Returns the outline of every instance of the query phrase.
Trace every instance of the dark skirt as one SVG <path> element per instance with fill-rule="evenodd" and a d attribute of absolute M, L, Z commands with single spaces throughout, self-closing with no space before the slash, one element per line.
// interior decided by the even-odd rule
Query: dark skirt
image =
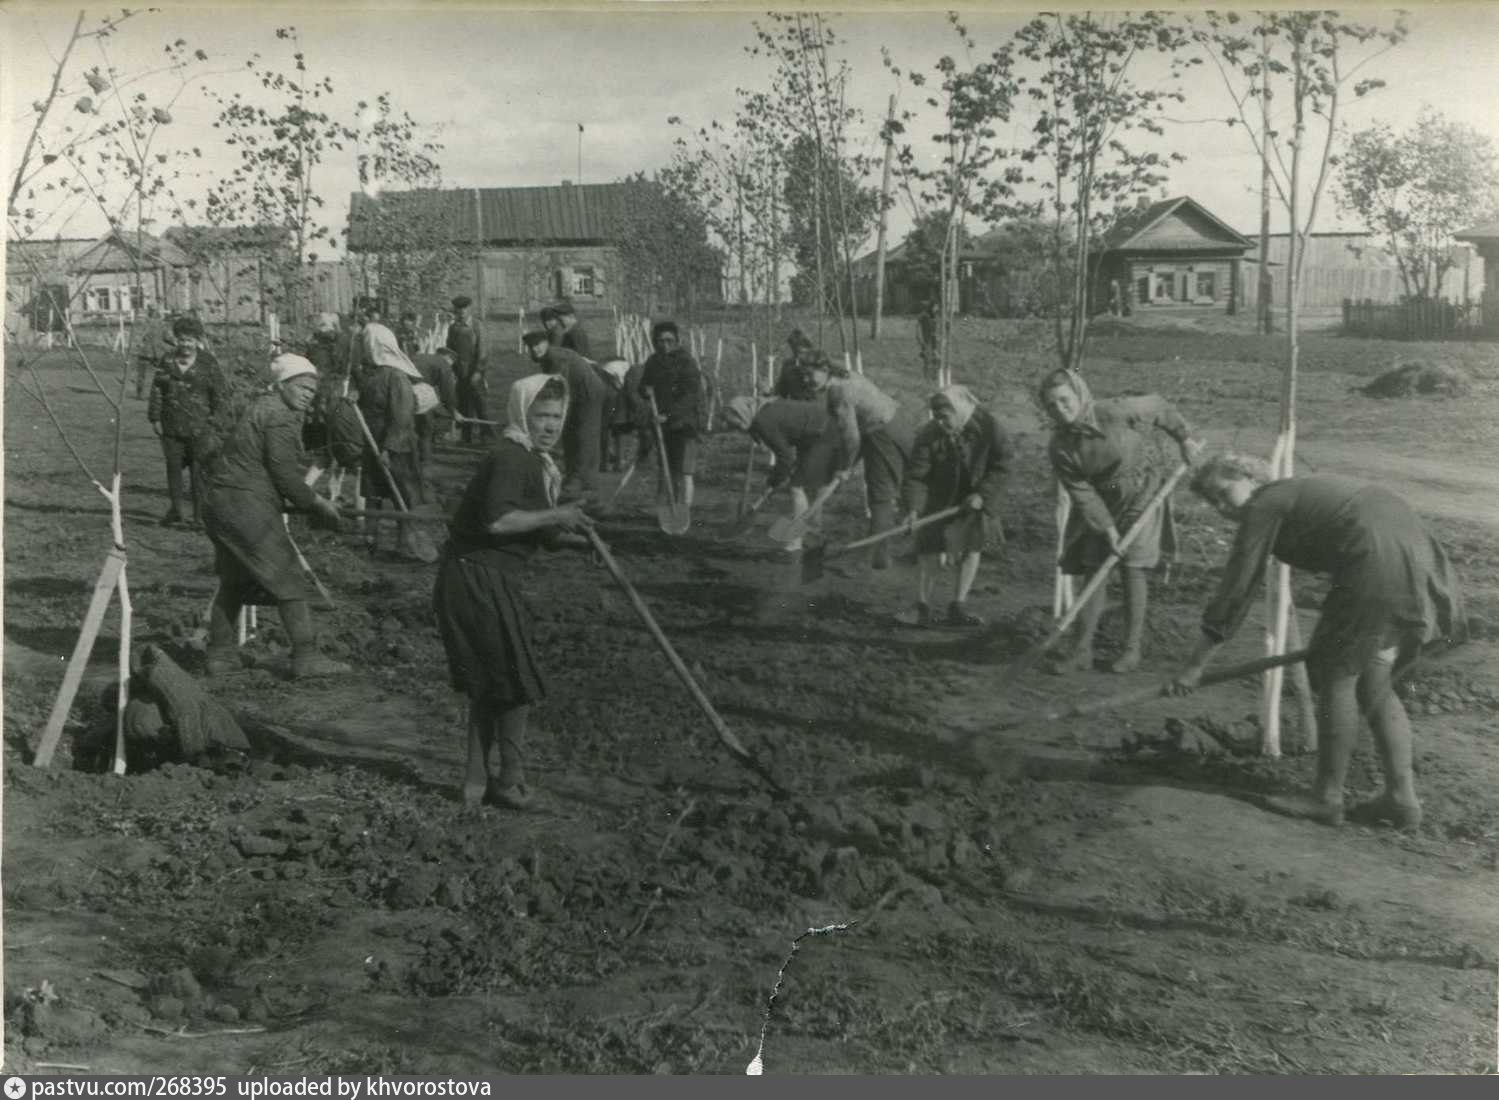
<path fill-rule="evenodd" d="M 425 497 L 416 452 L 392 452 L 389 457 L 389 468 L 403 501 L 408 509 L 414 509 L 425 501 Z M 361 492 L 370 500 L 395 500 L 388 481 L 378 457 L 366 447 L 364 451 L 361 479 Z"/>
<path fill-rule="evenodd" d="M 997 521 L 983 514 L 970 511 L 940 523 L 936 523 L 918 530 L 915 535 L 916 551 L 922 555 L 982 553 L 993 544 L 1002 543 L 1002 532 Z M 927 514 L 941 510 L 933 507 Z"/>
<path fill-rule="evenodd" d="M 1161 565 L 1163 555 L 1174 562 L 1177 548 L 1173 505 L 1169 497 L 1153 514 L 1128 548 L 1120 564 L 1130 568 L 1153 569 Z M 1060 565 L 1062 573 L 1075 576 L 1090 575 L 1109 558 L 1110 548 L 1107 536 L 1088 527 L 1083 518 L 1081 509 L 1074 504 L 1070 511 L 1064 539 L 1065 548 Z M 1138 519 L 1144 507 L 1153 497 L 1160 485 L 1160 478 L 1151 478 L 1145 489 L 1135 495 L 1130 504 L 1113 518 L 1122 539 Z"/>
<path fill-rule="evenodd" d="M 307 600 L 313 596 L 312 587 L 302 573 L 295 550 L 283 523 L 281 514 L 255 495 L 226 489 L 216 489 L 207 494 L 203 517 L 206 531 L 215 549 L 215 570 L 222 588 L 242 604 L 267 605 L 290 600 Z"/>
<path fill-rule="evenodd" d="M 533 622 L 513 577 L 479 559 L 446 554 L 440 566 L 434 591 L 434 609 L 448 662 L 453 689 L 503 710 L 539 702 L 546 697 L 545 683 L 532 640 Z"/>

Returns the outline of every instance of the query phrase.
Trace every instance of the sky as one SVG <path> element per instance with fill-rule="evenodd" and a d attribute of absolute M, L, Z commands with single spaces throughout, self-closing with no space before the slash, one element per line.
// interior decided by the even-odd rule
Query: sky
<path fill-rule="evenodd" d="M 206 83 L 220 91 L 259 92 L 242 68 L 250 53 L 289 62 L 289 49 L 275 38 L 275 27 L 296 23 L 313 72 L 332 79 L 334 109 L 352 117 L 355 103 L 385 91 L 445 147 L 440 159 L 446 184 L 458 187 L 547 185 L 563 181 L 606 182 L 667 164 L 678 129 L 666 121 L 672 115 L 691 125 L 733 120 L 737 88 L 764 89 L 771 78 L 768 63 L 748 56 L 756 12 L 571 12 L 473 7 L 454 10 L 292 6 L 247 8 L 171 7 L 130 21 L 110 42 L 110 59 L 124 73 L 158 66 L 164 44 L 179 37 L 208 54 Z M 1386 79 L 1388 87 L 1348 107 L 1344 121 L 1355 130 L 1379 120 L 1403 129 L 1425 103 L 1499 141 L 1499 5 L 1450 6 L 1413 13 L 1409 41 L 1372 62 L 1362 74 Z M 1258 221 L 1259 164 L 1244 134 L 1222 123 L 1233 109 L 1216 72 L 1206 65 L 1193 69 L 1159 148 L 1181 152 L 1188 160 L 1173 168 L 1164 195 L 1189 194 L 1241 232 L 1255 231 Z M 924 111 L 921 92 L 893 77 L 881 63 L 882 48 L 901 68 L 929 73 L 941 55 L 963 50 L 941 12 L 851 13 L 834 17 L 853 76 L 848 97 L 866 116 L 854 140 L 863 151 L 878 153 L 878 128 L 891 93 L 900 95 L 900 108 Z M 27 136 L 33 100 L 44 94 L 78 9 L 60 4 L 5 5 L 0 85 L 5 89 L 6 146 L 12 157 Z M 201 197 L 231 160 L 212 124 L 217 109 L 201 84 L 188 89 L 174 106 L 170 137 L 177 145 L 202 147 L 201 177 L 183 188 Z M 315 182 L 328 204 L 327 220 L 342 224 L 356 181 L 352 152 L 329 159 Z M 1004 42 L 1024 18 L 1024 12 L 965 13 L 980 57 Z M 104 229 L 99 215 L 87 208 L 47 233 L 89 237 Z M 1328 200 L 1323 205 L 1317 229 L 1358 228 Z M 1000 137 L 1022 144 L 1032 118 L 1022 111 Z M 911 221 L 903 203 L 892 216 L 892 238 L 898 240 Z M 1159 86 L 1164 72 L 1149 63 L 1138 71 L 1141 82 Z M 161 79 L 140 85 L 155 95 L 171 91 Z M 1390 14 L 1364 7 L 1359 17 L 1372 21 Z M 914 134 L 935 131 L 929 111 Z M 98 59 L 90 44 L 80 55 L 89 65 Z M 1277 209 L 1273 228 L 1284 230 L 1285 214 Z M 576 139 L 584 125 L 581 172 Z M 64 91 L 85 91 L 76 79 Z M 90 9 L 90 18 L 116 9 Z"/>

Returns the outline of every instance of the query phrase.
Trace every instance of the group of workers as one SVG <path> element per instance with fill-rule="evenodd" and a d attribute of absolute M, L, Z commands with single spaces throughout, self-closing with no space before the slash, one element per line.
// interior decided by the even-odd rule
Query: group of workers
<path fill-rule="evenodd" d="M 1456 578 L 1443 550 L 1403 500 L 1381 487 L 1329 475 L 1272 480 L 1264 462 L 1233 454 L 1202 460 L 1203 445 L 1171 403 L 1156 395 L 1098 400 L 1074 370 L 1053 370 L 1042 378 L 1036 395 L 1051 424 L 1049 466 L 1072 502 L 1058 565 L 1079 579 L 1118 561 L 1128 624 L 1113 671 L 1135 671 L 1142 661 L 1150 575 L 1175 537 L 1170 499 L 1150 458 L 1152 432 L 1165 433 L 1193 469 L 1192 489 L 1240 526 L 1217 593 L 1202 617 L 1202 640 L 1173 683 L 1173 691 L 1192 691 L 1217 651 L 1242 625 L 1269 558 L 1333 578 L 1306 660 L 1317 703 L 1320 766 L 1310 796 L 1272 800 L 1272 808 L 1334 825 L 1344 819 L 1343 790 L 1361 715 L 1368 717 L 1383 766 L 1387 789 L 1360 813 L 1411 828 L 1422 819 L 1412 777 L 1409 721 L 1393 685 L 1428 642 L 1461 639 L 1465 624 Z M 661 440 L 659 489 L 689 504 L 711 395 L 701 370 L 668 320 L 653 326 L 653 352 L 643 364 L 595 363 L 586 334 L 568 306 L 543 310 L 543 327 L 523 337 L 536 371 L 509 386 L 502 429 L 474 471 L 450 520 L 434 591 L 434 611 L 454 687 L 470 701 L 464 801 L 520 809 L 531 802 L 522 760 L 529 711 L 547 692 L 518 578 L 538 548 L 586 547 L 603 469 L 618 466 L 620 439 L 637 437 L 636 464 Z M 220 588 L 211 614 L 207 668 L 215 675 L 240 667 L 233 622 L 245 602 L 277 603 L 292 644 L 292 675 L 317 677 L 345 669 L 317 651 L 308 608 L 313 593 L 281 517 L 295 510 L 330 528 L 340 524 L 337 483 L 328 498 L 312 490 L 322 464 L 359 468 L 368 510 L 391 498 L 409 507 L 426 499 L 422 450 L 453 420 L 489 432 L 480 333 L 459 297 L 445 346 L 433 357 L 407 353 L 374 310 L 366 310 L 350 340 L 341 340 L 334 319 L 322 318 L 304 356 L 282 352 L 271 363 L 271 390 L 257 397 L 212 449 L 212 475 L 193 499 L 215 549 Z M 918 585 L 916 605 L 896 617 L 907 626 L 983 624 L 967 602 L 985 549 L 1001 536 L 1001 513 L 1015 452 L 998 419 L 964 385 L 945 386 L 929 397 L 921 424 L 905 423 L 895 401 L 868 378 L 834 364 L 797 330 L 773 395 L 738 397 L 724 404 L 724 422 L 770 450 L 775 459 L 762 499 L 785 487 L 799 515 L 836 491 L 862 462 L 870 535 L 917 530 Z M 152 385 L 150 416 L 161 432 L 176 518 L 181 466 L 199 462 L 193 418 L 217 416 L 225 400 L 195 321 L 184 319 Z M 1072 645 L 1051 664 L 1059 674 L 1095 667 L 1094 642 L 1106 599 L 1102 589 L 1082 608 Z M 944 561 L 953 567 L 953 590 L 944 612 L 934 608 L 934 586 Z M 872 567 L 889 566 L 889 537 L 873 548 Z M 306 443 L 315 459 L 304 473 Z"/>

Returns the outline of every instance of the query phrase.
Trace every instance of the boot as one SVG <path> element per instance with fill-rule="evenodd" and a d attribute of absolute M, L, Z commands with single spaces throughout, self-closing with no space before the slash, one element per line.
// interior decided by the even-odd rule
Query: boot
<path fill-rule="evenodd" d="M 882 533 L 895 526 L 894 507 L 886 502 L 872 506 L 869 530 L 870 535 Z M 876 545 L 872 550 L 871 566 L 876 570 L 887 570 L 891 564 L 891 541 L 887 540 Z"/>
<path fill-rule="evenodd" d="M 915 627 L 926 627 L 932 625 L 933 617 L 930 606 L 925 602 L 918 602 L 913 608 L 897 613 L 894 617 L 896 622 L 901 625 Z"/>
<path fill-rule="evenodd" d="M 947 616 L 948 624 L 953 626 L 974 627 L 985 626 L 985 621 L 983 617 L 968 609 L 966 602 L 952 601 L 949 606 Z"/>
<path fill-rule="evenodd" d="M 242 671 L 244 666 L 238 648 L 238 638 L 235 624 L 240 608 L 226 597 L 221 589 L 210 607 L 205 672 L 209 677 L 221 677 Z"/>
<path fill-rule="evenodd" d="M 302 600 L 288 600 L 280 603 L 279 608 L 284 626 L 291 641 L 292 649 L 291 674 L 293 679 L 304 679 L 313 677 L 343 675 L 352 671 L 350 666 L 327 657 L 318 651 L 309 608 L 307 602 Z"/>

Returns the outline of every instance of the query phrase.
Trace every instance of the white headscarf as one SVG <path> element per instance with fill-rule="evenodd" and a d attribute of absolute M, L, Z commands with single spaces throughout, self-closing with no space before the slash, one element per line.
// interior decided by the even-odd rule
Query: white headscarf
<path fill-rule="evenodd" d="M 554 380 L 566 390 L 566 380 L 559 375 L 537 373 L 523 377 L 511 384 L 507 400 L 507 423 L 502 433 L 504 437 L 518 444 L 541 459 L 544 469 L 546 492 L 549 504 L 555 505 L 559 495 L 562 475 L 552 456 L 537 447 L 530 433 L 527 417 L 529 410 L 543 387 Z M 563 395 L 563 414 L 565 418 L 568 399 Z"/>
<path fill-rule="evenodd" d="M 362 338 L 365 358 L 377 365 L 395 368 L 415 381 L 424 381 L 420 372 L 402 350 L 393 332 L 381 323 L 371 321 L 364 327 Z"/>

